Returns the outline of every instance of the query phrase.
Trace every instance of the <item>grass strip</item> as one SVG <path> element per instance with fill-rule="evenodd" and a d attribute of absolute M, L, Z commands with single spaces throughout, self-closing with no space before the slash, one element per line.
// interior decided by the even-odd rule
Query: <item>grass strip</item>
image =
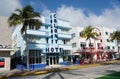
<path fill-rule="evenodd" d="M 115 72 L 117 73 L 114 73 L 100 77 L 96 78 L 97 79 L 120 79 L 120 72 Z"/>

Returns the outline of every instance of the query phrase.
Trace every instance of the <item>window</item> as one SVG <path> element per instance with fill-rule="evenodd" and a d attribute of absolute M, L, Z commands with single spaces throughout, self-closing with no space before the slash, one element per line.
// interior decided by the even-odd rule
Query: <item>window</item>
<path fill-rule="evenodd" d="M 112 48 L 115 49 L 114 45 Z"/>
<path fill-rule="evenodd" d="M 91 43 L 90 42 L 89 47 L 93 47 L 93 43 Z"/>
<path fill-rule="evenodd" d="M 74 33 L 70 36 L 72 36 L 72 40 L 75 36 L 75 33 Z"/>
<path fill-rule="evenodd" d="M 66 39 L 61 40 L 63 41 L 63 44 L 67 44 L 70 40 Z"/>
<path fill-rule="evenodd" d="M 72 47 L 76 47 L 76 43 L 72 43 Z"/>
<path fill-rule="evenodd" d="M 27 39 L 29 43 L 39 43 L 40 39 L 40 37 L 30 36 L 29 35 Z"/>
<path fill-rule="evenodd" d="M 34 26 L 28 26 L 30 27 L 28 28 L 33 30 L 34 28 Z"/>
<path fill-rule="evenodd" d="M 30 26 L 29 25 L 29 29 L 34 30 L 39 30 L 39 28 L 38 27 Z"/>
<path fill-rule="evenodd" d="M 45 29 L 48 30 L 48 26 L 45 26 Z"/>
<path fill-rule="evenodd" d="M 100 43 L 97 43 L 97 44 L 98 49 L 101 45 Z"/>
<path fill-rule="evenodd" d="M 106 35 L 108 35 L 108 32 L 105 32 Z"/>
<path fill-rule="evenodd" d="M 107 49 L 110 49 L 110 46 L 107 46 Z"/>
<path fill-rule="evenodd" d="M 70 50 L 63 50 L 63 55 L 67 55 L 70 54 Z"/>
<path fill-rule="evenodd" d="M 0 57 L 0 68 L 4 68 L 5 64 L 5 59 Z"/>
<path fill-rule="evenodd" d="M 65 44 L 65 40 L 61 40 L 63 41 L 63 44 Z"/>
<path fill-rule="evenodd" d="M 112 43 L 115 41 L 111 40 Z"/>
<path fill-rule="evenodd" d="M 37 27 L 35 27 L 35 30 L 39 30 L 39 28 Z"/>
<path fill-rule="evenodd" d="M 110 40 L 108 39 L 105 41 L 110 42 Z"/>
<path fill-rule="evenodd" d="M 78 34 L 81 36 L 84 34 L 81 32 Z"/>
<path fill-rule="evenodd" d="M 42 50 L 29 50 L 30 60 L 29 59 L 30 63 L 30 64 L 41 63 L 41 56 Z"/>
<path fill-rule="evenodd" d="M 87 46 L 86 45 L 86 43 L 85 42 L 81 42 L 80 46 L 83 47 Z"/>
<path fill-rule="evenodd" d="M 62 32 L 68 32 L 68 30 L 66 29 L 61 29 Z"/>

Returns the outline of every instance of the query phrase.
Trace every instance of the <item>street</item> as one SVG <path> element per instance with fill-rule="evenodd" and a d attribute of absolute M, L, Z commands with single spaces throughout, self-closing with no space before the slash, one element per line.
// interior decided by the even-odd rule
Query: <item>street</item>
<path fill-rule="evenodd" d="M 57 72 L 50 73 L 41 75 L 29 76 L 18 77 L 10 78 L 6 78 L 9 79 L 93 79 L 97 77 L 112 73 L 119 71 L 120 73 L 120 64 L 118 63 L 119 64 L 109 65 L 103 65 L 94 67 L 84 68 L 76 70 L 67 71 Z"/>

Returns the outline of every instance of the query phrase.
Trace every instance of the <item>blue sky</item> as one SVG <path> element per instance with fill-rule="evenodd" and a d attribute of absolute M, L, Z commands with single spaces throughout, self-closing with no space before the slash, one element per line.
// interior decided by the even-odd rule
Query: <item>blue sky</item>
<path fill-rule="evenodd" d="M 74 27 L 78 26 L 83 27 L 90 25 L 95 26 L 102 26 L 107 27 L 120 29 L 120 0 L 0 0 L 0 16 L 5 16 L 9 17 L 11 13 L 13 13 L 14 12 L 16 8 L 21 8 L 27 5 L 32 5 L 35 10 L 35 11 L 40 12 L 41 15 L 48 16 L 49 13 L 54 12 L 56 13 L 58 17 L 69 21 L 71 26 Z"/>
<path fill-rule="evenodd" d="M 51 11 L 54 12 L 56 12 L 57 8 L 61 7 L 63 5 L 69 6 L 73 6 L 75 8 L 87 9 L 87 11 L 90 11 L 99 15 L 101 12 L 107 8 L 112 8 L 114 4 L 115 5 L 118 4 L 119 0 L 21 0 L 23 6 L 26 5 L 30 4 L 31 5 L 36 9 L 34 10 L 40 11 L 38 12 L 42 12 L 44 7 L 45 7 Z"/>

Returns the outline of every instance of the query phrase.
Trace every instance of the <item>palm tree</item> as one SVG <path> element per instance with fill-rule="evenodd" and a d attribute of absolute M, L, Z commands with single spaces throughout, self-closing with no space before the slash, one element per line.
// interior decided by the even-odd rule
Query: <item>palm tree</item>
<path fill-rule="evenodd" d="M 27 60 L 27 67 L 29 70 L 29 51 L 28 47 L 27 34 L 27 27 L 30 26 L 34 27 L 39 29 L 42 24 L 40 20 L 36 18 L 38 18 L 39 17 L 40 19 L 40 15 L 37 11 L 36 13 L 33 8 L 31 8 L 33 7 L 29 5 L 27 6 L 26 6 L 21 9 L 16 9 L 14 14 L 13 12 L 8 19 L 9 26 L 12 27 L 14 26 L 15 27 L 20 24 L 22 24 L 21 33 L 22 35 L 24 32 L 25 36 L 26 46 Z"/>
<path fill-rule="evenodd" d="M 94 32 L 94 30 L 95 28 L 91 26 L 88 26 L 84 28 L 84 30 L 80 32 L 80 37 L 85 38 L 87 40 L 89 40 L 89 44 L 91 52 L 92 52 L 92 48 L 90 47 L 92 47 L 91 43 L 91 39 L 98 39 L 96 38 L 98 35 L 98 33 Z M 85 56 L 86 56 L 86 55 L 85 54 Z"/>
<path fill-rule="evenodd" d="M 117 40 L 118 54 L 119 52 L 119 46 L 118 42 L 120 41 L 120 31 L 114 31 L 114 32 L 110 34 L 110 38 L 112 39 L 109 40 L 114 41 L 112 40 Z"/>

